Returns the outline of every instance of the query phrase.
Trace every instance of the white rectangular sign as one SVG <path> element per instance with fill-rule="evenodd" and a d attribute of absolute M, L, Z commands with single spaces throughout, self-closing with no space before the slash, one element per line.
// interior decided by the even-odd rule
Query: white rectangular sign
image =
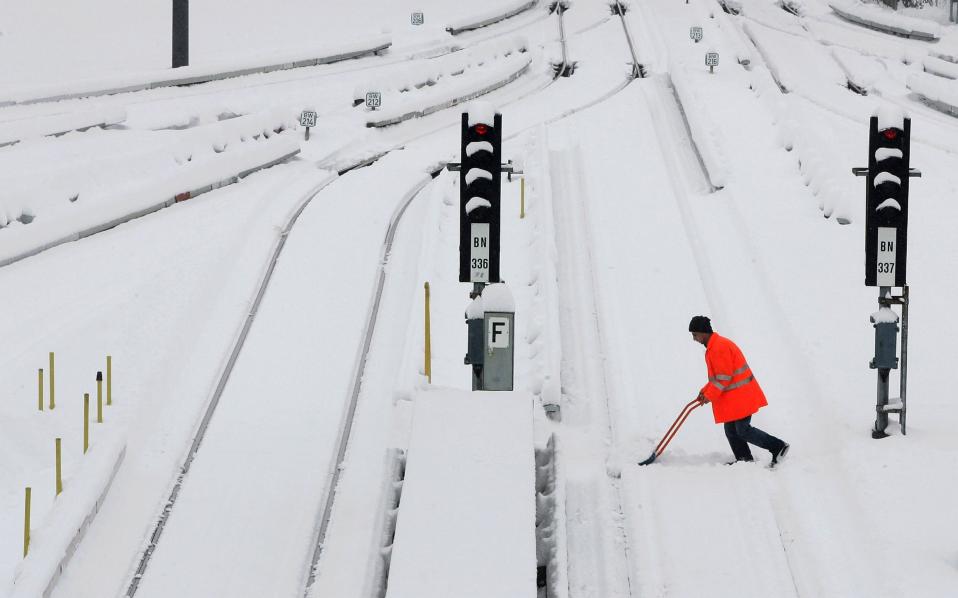
<path fill-rule="evenodd" d="M 366 95 L 366 106 L 370 108 L 377 108 L 381 106 L 381 92 L 368 92 Z"/>
<path fill-rule="evenodd" d="M 470 257 L 470 282 L 489 282 L 489 243 L 490 225 L 487 223 L 471 223 L 471 230 Z"/>
<path fill-rule="evenodd" d="M 508 348 L 510 343 L 509 318 L 498 316 L 491 316 L 487 318 L 488 332 L 487 346 L 489 349 L 500 348 Z"/>
<path fill-rule="evenodd" d="M 897 229 L 890 227 L 878 227 L 877 270 L 877 277 L 876 282 L 877 286 L 895 286 Z"/>
<path fill-rule="evenodd" d="M 316 127 L 316 111 L 311 111 L 305 110 L 301 112 L 300 121 L 300 125 L 306 127 Z"/>
<path fill-rule="evenodd" d="M 412 12 L 411 15 L 411 24 L 416 26 L 424 24 L 424 12 Z"/>
<path fill-rule="evenodd" d="M 706 66 L 715 67 L 713 66 L 718 66 L 719 62 L 719 54 L 716 52 L 708 52 L 706 55 L 705 62 Z"/>
<path fill-rule="evenodd" d="M 702 27 L 698 26 L 694 26 L 690 28 L 690 38 L 696 42 L 696 43 L 703 39 L 703 31 Z"/>

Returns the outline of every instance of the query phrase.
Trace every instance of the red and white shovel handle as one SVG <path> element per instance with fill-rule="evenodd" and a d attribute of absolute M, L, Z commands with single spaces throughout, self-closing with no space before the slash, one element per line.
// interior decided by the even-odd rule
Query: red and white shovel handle
<path fill-rule="evenodd" d="M 658 456 L 662 454 L 667 446 L 694 409 L 698 408 L 707 402 L 697 397 L 684 406 L 679 415 L 670 427 L 660 442 L 651 456 L 639 465 L 649 464 L 654 461 Z"/>

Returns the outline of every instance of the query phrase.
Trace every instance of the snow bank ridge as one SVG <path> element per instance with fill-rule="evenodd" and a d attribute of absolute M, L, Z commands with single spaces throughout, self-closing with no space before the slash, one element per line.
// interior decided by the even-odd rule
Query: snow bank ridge
<path fill-rule="evenodd" d="M 694 144 L 704 164 L 709 181 L 715 189 L 722 189 L 726 184 L 726 174 L 728 169 L 722 144 L 715 129 L 711 124 L 715 119 L 711 118 L 709 106 L 700 96 L 684 64 L 679 64 L 674 61 L 670 67 L 670 81 L 674 90 L 681 111 L 687 121 Z"/>
<path fill-rule="evenodd" d="M 228 152 L 214 153 L 198 158 L 189 155 L 187 161 L 171 173 L 157 179 L 145 181 L 133 188 L 110 190 L 84 195 L 59 209 L 37 215 L 30 224 L 13 223 L 0 231 L 0 268 L 58 245 L 90 236 L 171 205 L 179 200 L 186 199 L 236 182 L 251 173 L 289 159 L 300 151 L 298 139 L 288 134 L 281 134 L 252 143 L 245 143 Z M 76 209 L 81 201 L 84 209 Z"/>
<path fill-rule="evenodd" d="M 125 437 L 107 432 L 102 439 L 93 444 L 81 461 L 77 473 L 66 483 L 62 493 L 41 525 L 31 532 L 30 552 L 18 566 L 7 594 L 10 598 L 46 598 L 50 596 L 62 572 L 68 564 L 87 529 L 97 514 L 110 488 L 125 455 L 126 447 Z"/>
<path fill-rule="evenodd" d="M 69 113 L 54 114 L 32 118 L 0 122 L 0 147 L 17 143 L 24 140 L 46 136 L 63 134 L 75 130 L 83 130 L 97 126 L 102 127 L 120 123 L 126 120 L 126 111 L 121 108 L 111 108 L 98 107 Z"/>
<path fill-rule="evenodd" d="M 367 116 L 366 127 L 382 127 L 400 123 L 411 118 L 420 117 L 479 97 L 506 85 L 517 79 L 529 68 L 532 58 L 528 52 L 511 52 L 498 57 L 494 60 L 484 59 L 475 62 L 474 68 L 464 69 L 460 74 L 438 79 L 431 85 L 424 86 L 416 93 L 402 93 L 384 94 L 381 110 L 371 111 Z"/>
<path fill-rule="evenodd" d="M 534 7 L 539 0 L 511 0 L 511 1 L 464 17 L 447 22 L 445 30 L 454 35 L 467 31 L 484 27 L 519 14 Z"/>
<path fill-rule="evenodd" d="M 827 3 L 837 15 L 849 21 L 870 28 L 900 36 L 929 41 L 937 41 L 940 37 L 941 26 L 936 23 L 922 19 L 904 16 L 869 5 L 842 0 L 833 0 Z"/>
<path fill-rule="evenodd" d="M 370 38 L 332 46 L 328 45 L 306 50 L 280 52 L 265 56 L 261 54 L 202 65 L 126 74 L 117 76 L 66 82 L 48 86 L 8 90 L 6 97 L 0 97 L 0 105 L 41 103 L 75 98 L 98 96 L 166 87 L 200 83 L 252 74 L 327 64 L 384 52 L 393 44 L 390 35 L 380 35 Z"/>
<path fill-rule="evenodd" d="M 958 117 L 958 82 L 925 73 L 914 73 L 907 78 L 906 84 L 909 89 L 917 94 L 924 102 L 938 110 Z"/>

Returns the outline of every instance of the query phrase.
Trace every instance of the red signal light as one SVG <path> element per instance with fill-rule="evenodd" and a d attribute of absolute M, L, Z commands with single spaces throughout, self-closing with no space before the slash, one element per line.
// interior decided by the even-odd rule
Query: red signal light
<path fill-rule="evenodd" d="M 892 141 L 896 140 L 898 134 L 898 130 L 894 128 L 890 128 L 882 131 L 881 133 L 887 140 Z"/>
<path fill-rule="evenodd" d="M 487 134 L 490 128 L 486 125 L 481 123 L 474 126 L 474 130 L 478 135 L 483 136 Z"/>

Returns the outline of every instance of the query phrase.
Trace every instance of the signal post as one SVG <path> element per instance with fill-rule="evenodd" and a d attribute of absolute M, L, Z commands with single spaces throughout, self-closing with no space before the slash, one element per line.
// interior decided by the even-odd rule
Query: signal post
<path fill-rule="evenodd" d="M 472 109 L 461 115 L 461 163 L 449 163 L 448 169 L 460 172 L 459 233 L 459 281 L 473 284 L 469 297 L 474 300 L 467 311 L 468 348 L 464 362 L 472 366 L 472 390 L 513 390 L 514 338 L 514 309 L 508 289 L 500 282 L 501 173 L 520 174 L 509 164 L 502 164 L 502 115 L 485 102 L 475 102 Z M 482 309 L 483 292 L 487 285 L 495 285 L 495 298 L 486 303 L 509 306 L 504 310 L 499 308 Z"/>
<path fill-rule="evenodd" d="M 872 430 L 872 438 L 886 438 L 889 413 L 898 413 L 901 433 L 906 434 L 906 406 L 908 315 L 909 290 L 907 283 L 907 238 L 909 178 L 921 175 L 920 171 L 910 168 L 910 139 L 911 121 L 895 108 L 884 108 L 870 118 L 868 167 L 852 169 L 854 175 L 866 177 L 865 243 L 865 285 L 878 287 L 878 310 L 869 317 L 875 329 L 875 354 L 869 365 L 878 373 L 875 423 Z M 900 395 L 896 398 L 889 398 L 890 370 L 900 368 L 897 353 L 899 322 L 901 326 Z M 901 305 L 901 317 L 891 308 Z M 901 289 L 900 295 L 892 293 L 895 288 Z"/>

